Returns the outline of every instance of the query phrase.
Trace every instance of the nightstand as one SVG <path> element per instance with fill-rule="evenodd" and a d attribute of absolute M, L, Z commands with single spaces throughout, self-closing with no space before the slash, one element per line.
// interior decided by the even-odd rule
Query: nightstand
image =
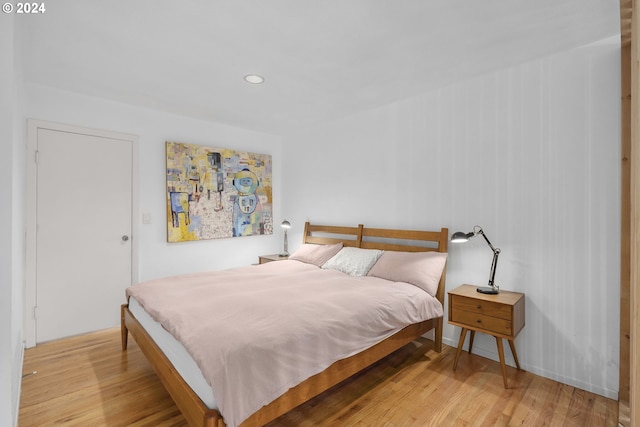
<path fill-rule="evenodd" d="M 495 337 L 501 366 L 503 379 L 505 388 L 508 388 L 502 338 L 507 339 L 515 361 L 517 369 L 521 370 L 513 340 L 524 326 L 525 322 L 525 301 L 524 294 L 520 293 L 500 290 L 497 295 L 483 294 L 476 291 L 477 286 L 469 285 L 462 285 L 449 292 L 448 320 L 450 324 L 462 327 L 453 367 L 455 371 L 467 332 L 471 331 L 469 346 L 469 353 L 471 353 L 475 332 L 485 333 Z"/>
<path fill-rule="evenodd" d="M 284 260 L 288 259 L 288 256 L 282 256 L 278 254 L 272 254 L 270 255 L 260 255 L 259 258 L 259 264 L 262 264 L 274 261 Z"/>

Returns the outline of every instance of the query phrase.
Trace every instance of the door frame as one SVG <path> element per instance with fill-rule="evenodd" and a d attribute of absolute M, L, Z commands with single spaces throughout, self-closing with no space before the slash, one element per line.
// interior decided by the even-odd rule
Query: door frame
<path fill-rule="evenodd" d="M 138 235 L 139 228 L 138 219 L 139 215 L 138 194 L 138 135 L 89 128 L 34 119 L 27 119 L 27 162 L 26 205 L 26 241 L 24 312 L 24 324 L 26 347 L 32 347 L 36 345 L 36 323 L 35 319 L 36 297 L 36 266 L 37 240 L 36 236 L 37 226 L 37 145 L 38 129 L 44 129 L 88 135 L 105 138 L 128 141 L 132 146 L 132 172 L 131 181 L 132 185 L 131 240 L 131 284 L 138 283 Z M 114 307 L 115 311 L 120 307 Z M 71 305 L 68 309 L 72 309 Z"/>

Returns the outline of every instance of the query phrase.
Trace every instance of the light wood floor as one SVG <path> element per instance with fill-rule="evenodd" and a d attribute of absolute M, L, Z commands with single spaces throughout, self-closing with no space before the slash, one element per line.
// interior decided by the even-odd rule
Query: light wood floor
<path fill-rule="evenodd" d="M 435 353 L 429 340 L 407 346 L 355 377 L 312 400 L 273 422 L 268 426 L 403 426 L 617 426 L 618 402 L 509 367 L 510 389 L 504 389 L 499 363 L 466 352 L 461 358 L 456 372 L 451 371 L 455 349 L 444 345 L 443 353 Z M 113 329 L 40 345 L 26 351 L 19 418 L 19 426 L 185 426 L 185 421 L 151 369 L 133 339 L 129 339 L 129 350 L 121 352 L 119 329 Z"/>

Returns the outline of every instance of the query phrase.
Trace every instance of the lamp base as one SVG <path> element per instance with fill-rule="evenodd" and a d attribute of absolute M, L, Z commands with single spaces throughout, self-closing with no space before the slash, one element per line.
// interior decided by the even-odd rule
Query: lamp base
<path fill-rule="evenodd" d="M 488 287 L 477 287 L 477 292 L 485 294 L 497 294 L 499 293 L 499 289 L 498 288 Z"/>
<path fill-rule="evenodd" d="M 282 253 L 277 256 L 281 257 L 288 257 L 289 255 L 289 253 Z"/>

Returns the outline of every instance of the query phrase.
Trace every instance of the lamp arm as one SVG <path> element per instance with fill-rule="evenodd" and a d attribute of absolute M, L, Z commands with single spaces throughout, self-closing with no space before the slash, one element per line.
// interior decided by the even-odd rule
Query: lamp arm
<path fill-rule="evenodd" d="M 500 253 L 500 249 L 493 246 L 481 228 L 477 232 L 477 234 L 481 234 L 493 252 L 493 258 L 490 273 L 489 279 L 488 286 L 492 288 L 497 288 L 494 281 L 495 277 L 496 267 L 497 269 L 498 258 Z"/>
<path fill-rule="evenodd" d="M 481 228 L 480 229 L 477 233 L 477 234 L 481 234 L 493 252 L 496 253 L 496 250 L 499 254 L 500 250 L 501 249 L 496 249 L 491 243 Z"/>
<path fill-rule="evenodd" d="M 494 249 L 494 254 L 490 271 L 490 275 L 488 285 L 493 288 L 497 288 L 494 281 L 496 269 L 497 268 L 498 258 L 500 253 L 500 249 L 496 249 L 495 251 Z"/>

